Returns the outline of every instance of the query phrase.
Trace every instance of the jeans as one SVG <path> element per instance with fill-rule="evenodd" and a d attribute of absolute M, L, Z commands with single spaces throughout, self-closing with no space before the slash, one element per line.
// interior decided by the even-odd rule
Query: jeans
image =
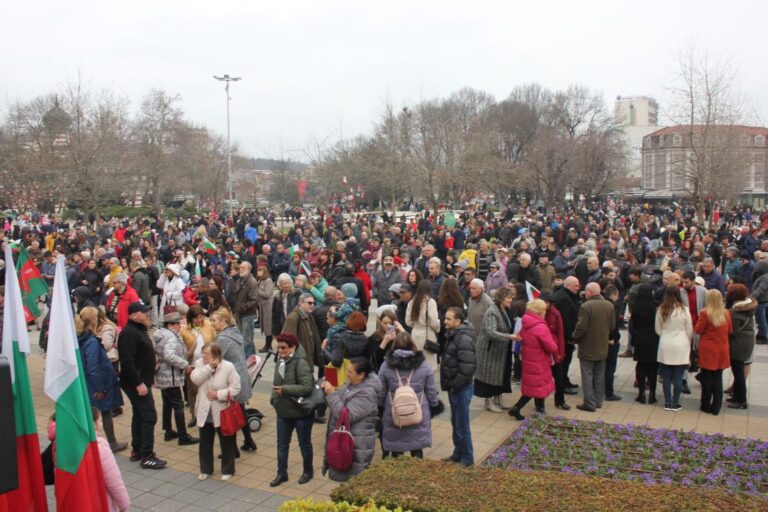
<path fill-rule="evenodd" d="M 713 414 L 718 414 L 722 406 L 723 394 L 723 385 L 722 378 L 723 370 L 711 370 L 701 369 L 700 380 L 702 386 L 701 397 L 701 408 Z"/>
<path fill-rule="evenodd" d="M 157 421 L 157 416 L 151 388 L 146 396 L 139 396 L 138 392 L 134 389 L 128 389 L 124 390 L 131 403 L 133 411 L 131 426 L 132 441 L 131 442 L 132 450 L 142 458 L 152 455 L 154 448 L 154 427 Z"/>
<path fill-rule="evenodd" d="M 688 365 L 670 365 L 660 364 L 663 379 L 662 384 L 665 405 L 678 406 L 682 388 L 683 375 Z"/>
<path fill-rule="evenodd" d="M 733 398 L 734 402 L 739 404 L 747 402 L 747 393 L 744 361 L 739 361 L 731 360 L 730 363 L 733 376 Z"/>
<path fill-rule="evenodd" d="M 768 302 L 763 303 L 759 303 L 757 307 L 756 313 L 757 327 L 758 325 L 757 338 L 764 338 L 768 337 L 768 321 L 766 318 L 766 312 L 768 309 Z"/>
<path fill-rule="evenodd" d="M 608 354 L 605 367 L 605 392 L 606 396 L 610 396 L 614 395 L 614 380 L 617 364 L 618 355 L 620 347 L 620 343 L 618 341 L 609 346 Z"/>
<path fill-rule="evenodd" d="M 248 315 L 248 316 L 237 317 L 237 326 L 241 333 L 244 339 L 244 350 L 246 359 L 251 355 L 255 354 L 255 348 L 253 340 L 254 336 L 254 325 L 255 315 Z"/>
<path fill-rule="evenodd" d="M 463 465 L 470 465 L 474 463 L 474 455 L 473 446 L 470 428 L 470 413 L 469 409 L 471 400 L 473 395 L 474 385 L 471 383 L 458 391 L 449 391 L 448 396 L 451 412 L 452 439 L 454 446 L 453 458 Z"/>
<path fill-rule="evenodd" d="M 200 468 L 200 472 L 208 475 L 212 474 L 214 469 L 213 450 L 214 435 L 218 435 L 221 452 L 221 471 L 223 475 L 233 475 L 235 471 L 236 439 L 236 435 L 228 436 L 222 435 L 220 428 L 214 428 L 213 423 L 206 423 L 200 430 L 199 456 Z"/>
<path fill-rule="evenodd" d="M 162 427 L 165 432 L 170 432 L 173 430 L 172 425 L 172 415 L 174 416 L 177 430 L 181 437 L 187 434 L 184 412 L 184 402 L 180 387 L 174 387 L 161 390 L 162 406 Z"/>
<path fill-rule="evenodd" d="M 311 432 L 314 421 L 312 416 L 301 418 L 284 418 L 277 415 L 277 474 L 283 476 L 287 476 L 289 447 L 294 429 L 296 430 L 303 461 L 303 469 L 304 473 L 313 474 L 313 449 L 311 441 Z"/>
<path fill-rule="evenodd" d="M 565 378 L 564 369 L 564 361 L 559 363 L 555 364 L 551 367 L 554 380 L 555 384 L 555 405 L 561 405 L 565 404 L 564 390 L 566 382 Z"/>
<path fill-rule="evenodd" d="M 601 408 L 605 396 L 605 382 L 604 384 L 606 360 L 594 361 L 580 360 L 580 365 L 584 403 L 588 407 L 595 408 Z"/>

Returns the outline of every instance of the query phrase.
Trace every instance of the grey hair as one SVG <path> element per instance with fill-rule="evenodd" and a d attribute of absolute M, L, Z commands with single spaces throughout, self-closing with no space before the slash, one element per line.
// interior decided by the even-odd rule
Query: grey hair
<path fill-rule="evenodd" d="M 312 294 L 310 293 L 302 293 L 299 298 L 299 302 L 300 304 L 304 304 L 307 300 L 312 299 L 314 298 Z"/>
<path fill-rule="evenodd" d="M 482 289 L 484 290 L 484 285 L 485 285 L 484 281 L 478 278 L 477 278 L 470 280 L 470 285 L 473 285 L 478 286 Z"/>
<path fill-rule="evenodd" d="M 277 282 L 278 286 L 281 282 L 288 281 L 292 283 L 293 285 L 293 281 L 289 274 L 285 273 L 281 273 L 277 278 Z"/>

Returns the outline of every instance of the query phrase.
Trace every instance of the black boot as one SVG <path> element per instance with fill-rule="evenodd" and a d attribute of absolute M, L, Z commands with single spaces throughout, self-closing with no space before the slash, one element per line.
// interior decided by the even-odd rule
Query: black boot
<path fill-rule="evenodd" d="M 520 409 L 516 406 L 513 406 L 508 412 L 509 415 L 519 421 L 521 421 L 525 419 L 520 413 Z"/>
<path fill-rule="evenodd" d="M 641 390 L 636 398 L 636 401 L 642 404 L 646 404 L 646 399 L 645 394 L 643 390 Z"/>

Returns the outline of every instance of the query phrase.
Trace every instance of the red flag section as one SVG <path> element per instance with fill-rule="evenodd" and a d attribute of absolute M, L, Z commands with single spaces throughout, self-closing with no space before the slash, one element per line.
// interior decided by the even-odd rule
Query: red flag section
<path fill-rule="evenodd" d="M 29 435 L 20 435 L 16 437 L 17 458 L 19 481 L 19 488 L 15 490 L 0 495 L 0 512 L 44 512 L 48 510 L 46 493 L 43 478 L 39 442 L 37 432 Z"/>
<path fill-rule="evenodd" d="M 55 475 L 55 486 L 57 509 L 63 511 L 92 512 L 109 511 L 105 489 L 105 483 L 99 455 L 97 441 L 89 442 L 76 473 L 72 473 L 56 468 Z"/>

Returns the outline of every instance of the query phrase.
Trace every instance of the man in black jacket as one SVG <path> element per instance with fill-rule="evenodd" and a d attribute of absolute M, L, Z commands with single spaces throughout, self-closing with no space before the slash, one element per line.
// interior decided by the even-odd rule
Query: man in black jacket
<path fill-rule="evenodd" d="M 320 337 L 321 341 L 325 339 L 329 328 L 327 317 L 328 311 L 333 307 L 337 307 L 341 305 L 337 300 L 338 290 L 332 286 L 327 286 L 323 293 L 324 295 L 324 301 L 315 307 L 313 313 Z"/>
<path fill-rule="evenodd" d="M 128 308 L 129 320 L 118 337 L 118 347 L 120 366 L 120 384 L 132 404 L 133 414 L 131 426 L 132 440 L 131 461 L 141 461 L 141 467 L 145 469 L 161 469 L 168 465 L 166 461 L 156 457 L 154 453 L 154 427 L 157 421 L 157 416 L 151 388 L 154 380 L 155 364 L 155 351 L 147 330 L 151 306 L 134 301 Z"/>
<path fill-rule="evenodd" d="M 473 395 L 473 379 L 476 368 L 475 347 L 476 334 L 472 326 L 465 321 L 466 317 L 463 308 L 452 307 L 447 310 L 444 322 L 446 329 L 446 342 L 440 368 L 440 376 L 441 388 L 447 391 L 451 408 L 451 420 L 454 448 L 453 454 L 443 460 L 458 463 L 465 466 L 471 466 L 474 462 L 473 446 L 471 437 L 469 408 L 471 399 Z"/>
<path fill-rule="evenodd" d="M 578 320 L 579 309 L 581 300 L 579 293 L 580 284 L 578 279 L 574 276 L 570 276 L 565 279 L 563 287 L 554 294 L 554 304 L 562 318 L 565 342 L 565 360 L 562 362 L 565 381 L 565 388 L 564 392 L 567 394 L 576 394 L 575 390 L 578 386 L 572 383 L 568 377 L 568 371 L 572 360 L 574 349 L 574 342 L 572 334 Z"/>

